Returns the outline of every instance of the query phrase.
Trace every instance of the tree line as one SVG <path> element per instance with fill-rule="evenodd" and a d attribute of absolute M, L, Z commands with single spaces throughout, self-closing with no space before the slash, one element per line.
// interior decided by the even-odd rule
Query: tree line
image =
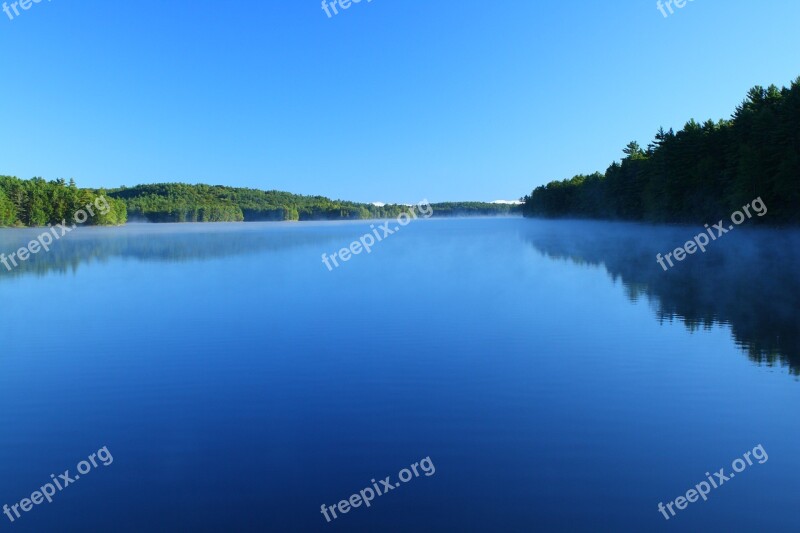
<path fill-rule="evenodd" d="M 125 201 L 131 220 L 142 220 L 152 222 L 230 222 L 253 221 L 338 220 L 366 218 L 386 213 L 390 216 L 401 211 L 399 206 L 388 206 L 381 208 L 369 205 L 330 199 L 320 196 L 306 196 L 273 190 L 269 191 L 255 189 L 205 185 L 192 185 L 180 183 L 161 183 L 118 188 L 108 191 L 112 197 Z"/>
<path fill-rule="evenodd" d="M 769 209 L 769 215 L 758 221 L 773 224 L 797 224 L 800 220 L 800 77 L 787 88 L 754 86 L 729 120 L 699 122 L 691 119 L 679 132 L 659 130 L 645 150 L 634 140 L 623 150 L 625 157 L 619 162 L 612 163 L 605 172 L 579 176 L 538 187 L 524 199 L 523 214 L 527 216 L 594 218 L 657 222 L 689 222 L 712 221 L 729 215 L 760 196 Z"/>
<path fill-rule="evenodd" d="M 322 196 L 307 196 L 272 190 L 266 191 L 257 189 L 175 183 L 161 183 L 109 190 L 109 195 L 125 201 L 131 220 L 143 220 L 151 222 L 205 222 L 343 220 L 394 218 L 407 211 L 409 206 L 398 204 L 377 205 L 330 199 Z M 451 202 L 432 205 L 435 216 L 507 214 L 514 210 L 515 206 L 477 202 Z"/>
<path fill-rule="evenodd" d="M 322 196 L 304 196 L 281 191 L 176 183 L 149 184 L 105 190 L 79 189 L 72 179 L 68 183 L 61 179 L 48 182 L 40 178 L 21 180 L 14 177 L 0 176 L 0 226 L 43 226 L 71 218 L 75 212 L 101 194 L 108 199 L 112 211 L 92 218 L 89 223 L 101 225 L 116 225 L 131 221 L 160 223 L 165 222 L 226 222 L 324 220 L 348 220 L 394 218 L 409 210 L 409 206 L 398 204 L 376 205 L 329 199 Z M 446 202 L 432 205 L 434 216 L 503 215 L 518 213 L 521 206 L 475 202 Z"/>
<path fill-rule="evenodd" d="M 108 212 L 104 213 L 94 209 L 94 215 L 88 218 L 85 225 L 123 225 L 127 219 L 126 207 L 123 201 L 112 199 L 104 190 L 82 189 L 78 188 L 73 180 L 66 182 L 62 179 L 47 181 L 41 178 L 35 178 L 24 180 L 8 176 L 0 176 L 0 226 L 34 227 L 60 223 L 64 220 L 72 220 L 75 213 L 92 203 L 100 196 L 105 196 L 109 206 Z"/>
<path fill-rule="evenodd" d="M 520 214 L 522 205 L 512 204 L 498 204 L 482 202 L 446 202 L 432 204 L 433 212 L 434 216 L 443 217 L 472 216 L 504 216 Z"/>

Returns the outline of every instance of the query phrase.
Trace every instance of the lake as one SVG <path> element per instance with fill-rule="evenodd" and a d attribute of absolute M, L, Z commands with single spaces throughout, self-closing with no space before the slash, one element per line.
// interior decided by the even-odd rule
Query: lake
<path fill-rule="evenodd" d="M 0 405 L 0 505 L 17 503 L 104 447 L 112 458 L 14 520 L 0 514 L 0 531 L 676 531 L 798 531 L 796 496 L 800 490 L 800 418 L 793 410 L 800 405 L 800 231 L 741 227 L 665 272 L 654 257 L 684 244 L 703 228 L 595 222 L 488 218 L 416 220 L 330 271 L 321 260 L 371 232 L 376 222 L 152 225 L 77 229 L 10 272 L 0 265 Z M 699 484 L 760 445 L 765 454 L 707 495 L 666 518 L 659 509 Z M 0 250 L 8 255 L 43 230 L 0 230 Z M 393 489 L 365 503 L 387 477 Z"/>

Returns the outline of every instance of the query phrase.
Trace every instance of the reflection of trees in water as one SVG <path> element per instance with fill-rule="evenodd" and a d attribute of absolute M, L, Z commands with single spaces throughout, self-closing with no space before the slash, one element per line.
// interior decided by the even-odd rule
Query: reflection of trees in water
<path fill-rule="evenodd" d="M 654 303 L 658 320 L 680 319 L 691 331 L 717 324 L 730 325 L 736 342 L 758 363 L 787 364 L 795 374 L 800 374 L 800 238 L 798 230 L 753 230 L 738 228 L 710 245 L 707 254 L 694 254 L 665 273 L 655 261 L 656 254 L 671 251 L 693 237 L 702 228 L 686 227 L 655 227 L 623 223 L 525 220 L 522 238 L 546 256 L 585 265 L 603 265 L 614 280 L 621 280 L 630 299 L 634 301 L 644 296 Z M 75 272 L 81 263 L 119 258 L 173 262 L 212 259 L 253 253 L 274 252 L 310 245 L 318 246 L 320 251 L 342 246 L 342 232 L 334 227 L 294 227 L 289 231 L 272 226 L 268 229 L 242 225 L 232 227 L 197 225 L 176 228 L 154 225 L 138 227 L 88 229 L 65 237 L 53 245 L 49 253 L 38 253 L 9 273 L 0 264 L 0 280 L 16 276 Z M 0 233 L 0 252 L 10 253 L 42 231 L 7 230 Z"/>
<path fill-rule="evenodd" d="M 753 230 L 738 228 L 712 243 L 705 254 L 696 253 L 666 272 L 655 262 L 656 253 L 665 254 L 688 241 L 703 229 L 684 226 L 658 227 L 621 223 L 571 221 L 532 221 L 524 231 L 524 239 L 542 253 L 551 258 L 568 259 L 578 264 L 603 265 L 614 280 L 620 278 L 632 302 L 643 296 L 654 303 L 658 320 L 679 319 L 692 331 L 718 324 L 730 325 L 736 344 L 748 353 L 753 361 L 763 364 L 786 364 L 794 374 L 800 374 L 800 239 L 800 230 Z"/>
<path fill-rule="evenodd" d="M 0 264 L 0 283 L 5 277 L 32 275 L 42 276 L 51 273 L 74 273 L 82 262 L 105 261 L 112 258 L 131 258 L 146 261 L 176 262 L 209 259 L 263 252 L 278 251 L 318 243 L 322 250 L 325 243 L 331 239 L 339 243 L 334 234 L 329 234 L 317 228 L 299 228 L 295 231 L 282 231 L 278 228 L 262 229 L 249 227 L 245 228 L 239 225 L 235 228 L 214 227 L 209 229 L 179 228 L 171 231 L 165 228 L 155 226 L 91 229 L 79 234 L 70 234 L 53 244 L 49 253 L 38 252 L 10 272 Z M 0 251 L 7 255 L 36 237 L 41 231 L 22 233 L 8 230 L 0 236 Z"/>

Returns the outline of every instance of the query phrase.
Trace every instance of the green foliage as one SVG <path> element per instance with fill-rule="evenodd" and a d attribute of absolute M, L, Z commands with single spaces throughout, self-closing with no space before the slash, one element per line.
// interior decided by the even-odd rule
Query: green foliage
<path fill-rule="evenodd" d="M 191 185 L 179 183 L 164 183 L 109 190 L 109 196 L 125 201 L 131 220 L 145 220 L 151 222 L 281 221 L 314 220 L 349 220 L 397 217 L 410 207 L 396 204 L 380 206 L 335 200 L 320 196 L 303 196 L 279 191 L 204 185 Z M 475 202 L 433 204 L 434 216 L 510 214 L 519 208 L 515 206 Z"/>
<path fill-rule="evenodd" d="M 64 220 L 72 220 L 76 212 L 90 205 L 94 215 L 87 210 L 88 218 L 84 225 L 115 225 L 124 224 L 127 220 L 125 203 L 107 197 L 103 200 L 104 191 L 98 191 L 77 188 L 71 179 L 68 185 L 62 178 L 48 182 L 40 178 L 33 178 L 27 181 L 8 176 L 0 176 L 0 226 L 42 226 L 60 223 Z"/>
<path fill-rule="evenodd" d="M 380 206 L 331 199 L 320 196 L 303 196 L 285 192 L 216 186 L 175 183 L 153 184 L 99 191 L 77 188 L 73 181 L 56 180 L 49 182 L 37 177 L 27 181 L 11 177 L 0 176 L 0 226 L 39 226 L 58 223 L 64 219 L 71 220 L 77 211 L 94 202 L 101 202 L 85 224 L 106 225 L 118 225 L 126 223 L 127 219 L 154 222 L 232 222 L 255 221 L 343 220 L 394 218 L 410 210 L 410 206 L 394 204 Z M 520 206 L 474 202 L 452 202 L 432 205 L 434 216 L 505 215 L 519 212 Z"/>
<path fill-rule="evenodd" d="M 349 202 L 335 201 L 319 196 L 304 196 L 278 191 L 264 191 L 254 189 L 204 185 L 191 185 L 179 183 L 164 183 L 116 189 L 109 192 L 109 196 L 125 201 L 131 218 L 155 222 L 200 222 L 279 221 L 368 218 L 372 213 L 368 206 Z"/>
<path fill-rule="evenodd" d="M 0 188 L 0 226 L 10 226 L 17 222 L 17 213 L 16 208 L 11 200 L 6 195 L 2 188 Z"/>
<path fill-rule="evenodd" d="M 518 205 L 502 204 L 497 204 L 482 202 L 446 202 L 432 204 L 433 212 L 433 216 L 440 217 L 463 216 L 497 216 L 518 214 L 522 208 Z"/>
<path fill-rule="evenodd" d="M 760 196 L 769 209 L 768 223 L 800 223 L 800 77 L 787 88 L 779 89 L 774 86 L 753 88 L 730 120 L 698 122 L 691 120 L 678 132 L 659 130 L 646 152 L 634 141 L 623 150 L 625 156 L 620 163 L 613 163 L 605 172 L 552 183 L 536 188 L 525 200 L 523 211 L 526 216 L 606 218 L 660 222 L 688 222 L 709 221 L 728 216 Z"/>

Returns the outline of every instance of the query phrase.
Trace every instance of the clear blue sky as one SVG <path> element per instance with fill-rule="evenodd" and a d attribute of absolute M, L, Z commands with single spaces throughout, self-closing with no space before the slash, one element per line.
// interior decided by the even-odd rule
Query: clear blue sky
<path fill-rule="evenodd" d="M 800 74 L 800 1 L 694 0 L 665 20 L 651 0 L 527 2 L 365 0 L 329 20 L 317 0 L 168 1 L 44 0 L 12 20 L 0 11 L 0 43 L 4 97 L 0 101 L 0 173 L 22 177 L 75 178 L 82 187 L 108 187 L 158 181 L 199 182 L 284 190 L 360 201 L 477 200 L 515 199 L 547 181 L 605 169 L 631 139 L 646 144 L 659 126 L 680 128 L 688 119 L 727 118 L 752 85 L 787 84 Z"/>

